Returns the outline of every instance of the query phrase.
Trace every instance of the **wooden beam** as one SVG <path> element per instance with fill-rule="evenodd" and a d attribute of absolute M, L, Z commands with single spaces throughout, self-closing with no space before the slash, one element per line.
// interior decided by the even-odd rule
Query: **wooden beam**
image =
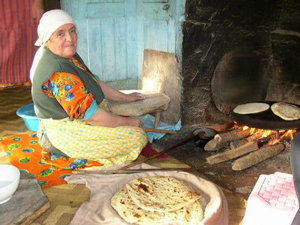
<path fill-rule="evenodd" d="M 246 169 L 262 161 L 274 156 L 278 154 L 285 149 L 285 148 L 284 144 L 280 143 L 274 145 L 265 147 L 258 150 L 248 155 L 236 160 L 233 164 L 232 167 L 233 170 L 238 171 Z"/>
<path fill-rule="evenodd" d="M 248 143 L 238 148 L 232 150 L 226 151 L 228 152 L 221 153 L 211 156 L 206 159 L 209 164 L 215 164 L 233 159 L 239 157 L 248 153 L 259 149 L 258 144 L 257 142 L 248 142 Z"/>

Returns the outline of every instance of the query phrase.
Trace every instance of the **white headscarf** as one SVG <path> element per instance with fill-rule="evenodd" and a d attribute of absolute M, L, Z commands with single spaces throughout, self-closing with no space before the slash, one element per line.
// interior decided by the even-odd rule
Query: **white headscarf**
<path fill-rule="evenodd" d="M 74 20 L 73 19 L 69 14 L 64 11 L 59 9 L 55 9 L 55 10 L 48 11 L 44 13 L 39 22 L 38 28 L 37 31 L 38 35 L 38 39 L 35 43 L 36 46 L 40 46 L 35 55 L 30 72 L 30 78 L 32 82 L 33 80 L 33 76 L 35 72 L 38 63 L 42 55 L 43 49 L 45 45 L 45 44 L 50 38 L 55 31 L 60 27 L 66 24 L 75 24 Z"/>

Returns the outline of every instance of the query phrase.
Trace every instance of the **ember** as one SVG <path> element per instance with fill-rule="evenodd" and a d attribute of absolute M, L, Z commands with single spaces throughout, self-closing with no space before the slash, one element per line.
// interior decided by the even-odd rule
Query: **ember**
<path fill-rule="evenodd" d="M 243 126 L 235 123 L 232 129 L 222 133 L 216 134 L 213 139 L 208 142 L 204 147 L 204 151 L 216 151 L 225 148 L 224 152 L 216 154 L 207 158 L 207 162 L 210 164 L 215 164 L 234 159 L 238 159 L 233 163 L 232 170 L 242 170 L 250 167 L 264 160 L 274 156 L 278 154 L 282 151 L 290 148 L 290 142 L 293 138 L 297 130 L 268 130 L 253 128 L 247 126 Z"/>
<path fill-rule="evenodd" d="M 298 131 L 294 130 L 273 130 L 261 129 L 245 126 L 239 125 L 239 124 L 235 122 L 233 129 L 241 130 L 245 131 L 249 131 L 250 134 L 248 138 L 247 136 L 247 140 L 263 140 L 269 138 L 270 141 L 265 145 L 271 145 L 284 141 L 289 141 L 293 140 L 294 134 Z"/>

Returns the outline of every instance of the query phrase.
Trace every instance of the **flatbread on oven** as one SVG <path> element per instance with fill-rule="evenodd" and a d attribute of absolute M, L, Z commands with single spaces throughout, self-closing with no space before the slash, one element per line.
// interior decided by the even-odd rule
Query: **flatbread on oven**
<path fill-rule="evenodd" d="M 132 181 L 127 184 L 114 195 L 111 200 L 111 205 L 126 222 L 143 225 L 162 224 L 169 224 L 179 222 L 183 225 L 195 225 L 200 223 L 204 216 L 205 199 L 186 183 L 176 178 L 159 176 L 155 176 L 153 177 L 139 178 Z M 166 208 L 163 209 L 162 205 L 166 205 Z M 135 193 L 132 195 L 129 193 Z M 156 211 L 157 208 L 160 211 Z M 174 206 L 171 205 L 172 202 Z"/>
<path fill-rule="evenodd" d="M 263 112 L 269 109 L 270 108 L 269 104 L 265 103 L 249 103 L 245 104 L 239 105 L 234 108 L 233 112 L 237 114 L 253 114 Z"/>
<path fill-rule="evenodd" d="M 300 108 L 295 105 L 293 105 L 288 103 L 282 102 L 276 102 L 278 103 L 274 103 L 271 107 L 272 112 L 276 115 L 284 120 L 289 121 L 297 120 L 300 119 Z"/>

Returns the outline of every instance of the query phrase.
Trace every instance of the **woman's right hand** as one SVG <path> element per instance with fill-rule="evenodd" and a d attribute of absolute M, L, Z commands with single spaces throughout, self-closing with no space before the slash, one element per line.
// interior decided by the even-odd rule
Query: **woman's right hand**
<path fill-rule="evenodd" d="M 138 119 L 133 117 L 129 117 L 127 118 L 129 123 L 128 125 L 131 126 L 141 127 L 142 125 L 142 124 L 141 120 Z"/>
<path fill-rule="evenodd" d="M 115 115 L 109 112 L 104 109 L 100 108 L 98 108 L 97 112 L 90 118 L 86 120 L 86 122 L 92 125 L 99 126 L 111 127 L 126 126 L 131 126 L 140 127 L 142 126 L 142 122 L 138 119 L 134 117 L 128 117 Z"/>

